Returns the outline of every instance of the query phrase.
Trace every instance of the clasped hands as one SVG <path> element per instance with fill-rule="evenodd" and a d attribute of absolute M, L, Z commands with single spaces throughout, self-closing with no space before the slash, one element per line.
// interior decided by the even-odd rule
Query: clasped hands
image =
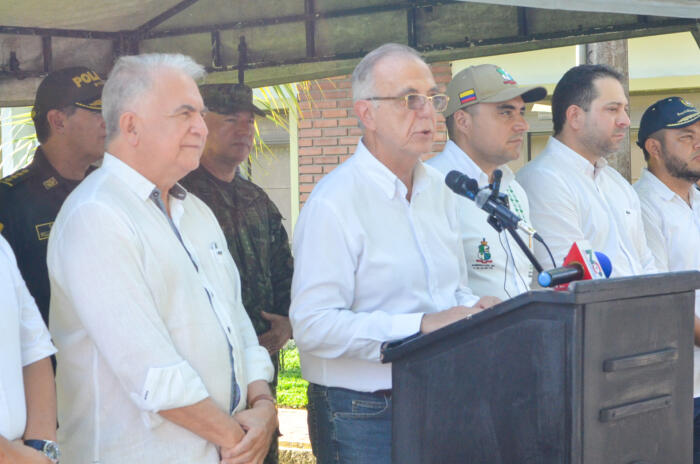
<path fill-rule="evenodd" d="M 232 417 L 241 427 L 245 433 L 242 439 L 233 447 L 221 447 L 221 464 L 258 464 L 262 463 L 269 450 L 270 444 L 278 427 L 277 411 L 275 406 L 271 401 L 263 400 L 258 400 L 252 408 L 237 413 Z"/>

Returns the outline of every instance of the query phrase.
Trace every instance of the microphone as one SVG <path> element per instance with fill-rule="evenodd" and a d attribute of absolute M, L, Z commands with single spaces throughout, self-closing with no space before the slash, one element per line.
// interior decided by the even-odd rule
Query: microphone
<path fill-rule="evenodd" d="M 521 218 L 514 213 L 505 205 L 499 202 L 493 200 L 492 191 L 486 188 L 479 191 L 474 200 L 477 206 L 491 215 L 495 216 L 507 227 L 517 228 L 524 232 L 530 236 L 534 236 L 537 232 Z"/>
<path fill-rule="evenodd" d="M 612 265 L 608 257 L 603 253 L 584 248 L 582 244 L 574 243 L 571 248 L 564 261 L 563 266 L 545 271 L 541 272 L 538 277 L 538 283 L 543 287 L 549 287 L 556 286 L 558 290 L 563 290 L 567 288 L 569 283 L 576 280 L 585 280 L 609 278 L 612 271 Z"/>
<path fill-rule="evenodd" d="M 506 206 L 493 198 L 493 192 L 490 188 L 479 189 L 477 181 L 453 169 L 446 175 L 445 180 L 446 185 L 455 193 L 473 200 L 479 208 L 498 219 L 505 228 L 518 228 L 530 236 L 536 236 L 536 231 Z"/>
<path fill-rule="evenodd" d="M 452 170 L 446 175 L 445 180 L 446 185 L 455 193 L 468 198 L 474 201 L 479 190 L 477 181 L 467 176 L 456 170 Z"/>

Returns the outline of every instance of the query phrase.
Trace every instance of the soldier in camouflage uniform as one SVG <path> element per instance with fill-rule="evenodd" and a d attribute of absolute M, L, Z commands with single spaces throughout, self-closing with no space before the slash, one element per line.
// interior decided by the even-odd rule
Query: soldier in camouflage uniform
<path fill-rule="evenodd" d="M 34 298 L 44 321 L 48 325 L 50 292 L 46 258 L 49 233 L 58 212 L 66 198 L 85 176 L 91 164 L 101 159 L 104 153 L 105 127 L 101 114 L 101 96 L 103 81 L 97 73 L 85 67 L 72 67 L 55 71 L 47 75 L 38 87 L 32 114 L 39 145 L 30 165 L 0 180 L 0 231 L 10 244 L 17 258 L 18 266 L 30 292 Z"/>
<path fill-rule="evenodd" d="M 238 166 L 247 159 L 252 147 L 254 130 L 254 115 L 265 115 L 252 102 L 252 90 L 244 85 L 223 84 L 201 86 L 200 91 L 209 112 L 204 116 L 209 132 L 199 168 L 187 175 L 180 183 L 206 203 L 213 211 L 225 234 L 230 252 L 240 272 L 243 304 L 254 326 L 260 342 L 270 353 L 276 372 L 271 388 L 274 394 L 277 380 L 278 352 L 292 335 L 288 315 L 293 264 L 287 234 L 281 222 L 282 216 L 267 194 L 260 187 L 238 175 Z M 274 439 L 264 464 L 274 464 L 278 462 L 277 441 Z"/>

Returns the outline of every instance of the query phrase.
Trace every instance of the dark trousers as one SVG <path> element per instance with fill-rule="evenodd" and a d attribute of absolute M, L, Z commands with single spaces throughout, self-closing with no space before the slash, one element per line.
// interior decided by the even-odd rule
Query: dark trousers
<path fill-rule="evenodd" d="M 369 393 L 310 384 L 307 391 L 308 397 L 308 416 L 309 434 L 313 452 L 317 459 L 318 464 L 391 464 L 391 419 L 392 421 L 391 393 Z"/>

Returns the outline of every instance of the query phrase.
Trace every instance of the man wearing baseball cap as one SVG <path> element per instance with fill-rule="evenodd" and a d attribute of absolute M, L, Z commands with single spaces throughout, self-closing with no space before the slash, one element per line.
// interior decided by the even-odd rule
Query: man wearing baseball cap
<path fill-rule="evenodd" d="M 455 75 L 447 87 L 449 102 L 444 113 L 449 139 L 442 152 L 426 162 L 446 174 L 452 170 L 457 170 L 476 180 L 481 189 L 493 181 L 493 173 L 497 168 L 502 171 L 501 191 L 508 196 L 510 210 L 529 223 L 529 205 L 525 192 L 515 180 L 513 173 L 506 164 L 518 158 L 529 126 L 524 117 L 526 104 L 543 99 L 547 95 L 544 87 L 518 87 L 513 77 L 500 67 L 490 64 L 467 67 Z M 531 263 L 507 232 L 498 232 L 487 223 L 488 214 L 480 209 L 472 200 L 460 197 L 458 201 L 458 213 L 461 224 L 463 245 L 468 268 L 470 285 L 476 294 L 487 294 L 507 299 L 529 290 L 532 273 Z M 524 241 L 529 244 L 529 237 L 523 236 Z"/>
<path fill-rule="evenodd" d="M 647 240 L 658 269 L 671 271 L 700 270 L 700 191 L 693 187 L 700 178 L 700 113 L 696 107 L 680 97 L 669 97 L 658 101 L 647 108 L 641 119 L 637 144 L 643 151 L 648 167 L 644 169 L 639 180 L 634 186 L 642 205 L 642 212 Z M 700 464 L 700 318 L 700 290 L 696 290 L 694 331 L 695 335 L 694 362 L 694 462 Z"/>
<path fill-rule="evenodd" d="M 241 176 L 239 167 L 248 157 L 252 148 L 256 116 L 264 116 L 264 112 L 253 104 L 252 88 L 241 84 L 216 84 L 200 86 L 200 91 L 208 111 L 204 119 L 209 131 L 199 168 L 188 174 L 181 182 L 185 188 L 203 200 L 213 211 L 225 235 L 228 247 L 240 274 L 243 304 L 258 335 L 260 344 L 268 350 L 275 368 L 275 374 L 271 388 L 274 394 L 277 378 L 278 352 L 291 337 L 292 331 L 288 316 L 293 265 L 287 234 L 282 224 L 282 215 L 263 189 Z M 264 464 L 278 463 L 277 441 L 275 438 Z"/>
<path fill-rule="evenodd" d="M 0 231 L 10 244 L 16 255 L 19 268 L 46 324 L 48 324 L 49 302 L 49 284 L 46 261 L 47 245 L 50 231 L 58 211 L 66 198 L 85 176 L 91 165 L 101 159 L 104 151 L 105 127 L 101 112 L 101 96 L 103 81 L 95 71 L 81 66 L 53 71 L 45 77 L 38 87 L 32 114 L 39 146 L 30 165 L 0 180 Z"/>

